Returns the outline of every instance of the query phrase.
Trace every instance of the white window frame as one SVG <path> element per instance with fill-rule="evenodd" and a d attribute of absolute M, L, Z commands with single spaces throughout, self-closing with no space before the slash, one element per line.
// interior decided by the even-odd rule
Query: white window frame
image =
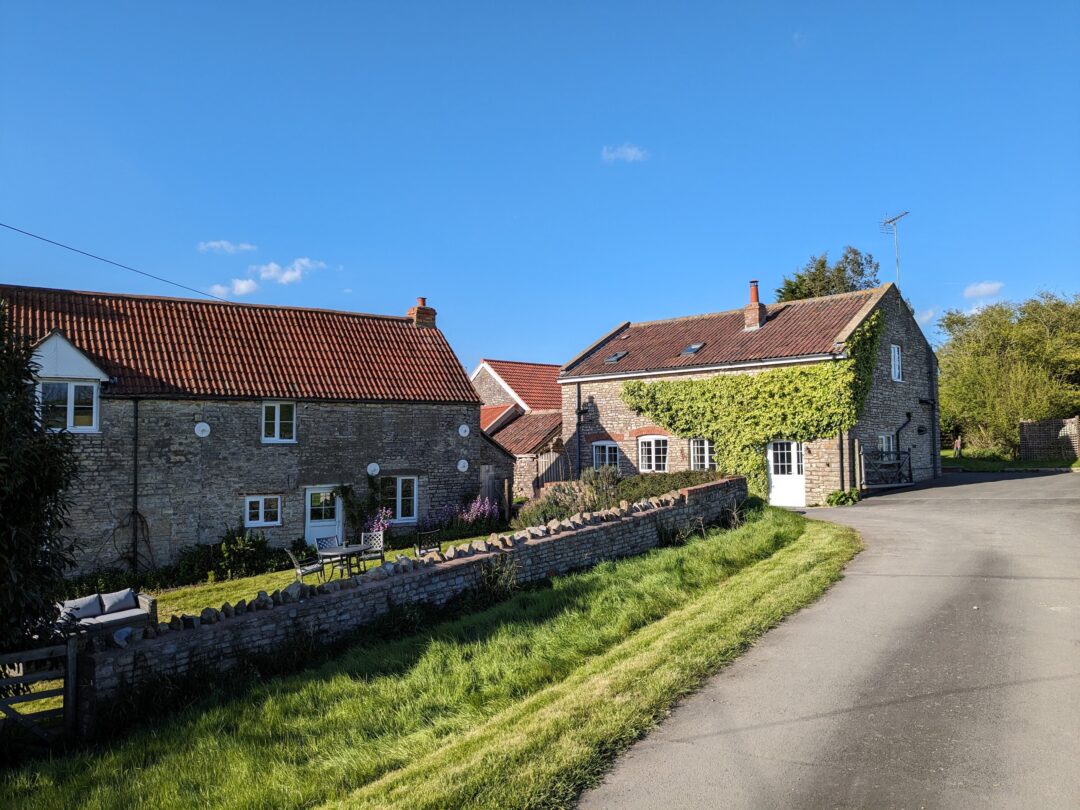
<path fill-rule="evenodd" d="M 638 468 L 640 473 L 668 472 L 670 465 L 670 445 L 668 436 L 652 435 L 638 437 Z M 658 441 L 664 443 L 664 463 L 662 468 L 658 467 L 656 461 L 656 450 Z M 643 449 L 647 444 L 649 448 L 649 459 L 647 466 Z"/>
<path fill-rule="evenodd" d="M 801 476 L 805 475 L 803 444 L 799 442 L 788 440 L 777 440 L 771 443 L 772 451 L 771 455 L 770 474 L 774 476 Z M 782 444 L 788 446 L 781 452 L 778 446 Z M 787 466 L 786 471 L 777 467 Z"/>
<path fill-rule="evenodd" d="M 410 479 L 413 483 L 412 506 L 412 516 L 404 518 L 400 517 L 392 518 L 391 523 L 395 525 L 403 525 L 414 524 L 418 522 L 419 482 L 418 476 L 412 475 L 388 475 L 382 477 L 382 481 L 391 478 L 395 480 L 395 490 L 393 510 L 396 516 L 401 515 L 402 495 L 402 482 Z M 380 481 L 380 489 L 382 485 Z"/>
<path fill-rule="evenodd" d="M 295 401 L 287 400 L 263 400 L 260 406 L 260 437 L 262 443 L 277 444 L 297 443 L 298 411 Z M 291 405 L 293 410 L 292 429 L 292 438 L 281 439 L 281 405 Z M 273 435 L 268 437 L 266 433 L 267 424 L 266 411 L 271 406 L 274 410 Z"/>
<path fill-rule="evenodd" d="M 714 445 L 711 440 L 699 437 L 690 440 L 690 468 L 693 470 L 705 470 L 716 469 L 714 453 Z M 703 450 L 704 466 L 698 466 L 698 450 L 699 446 Z"/>
<path fill-rule="evenodd" d="M 891 454 L 895 453 L 895 436 L 892 434 L 880 434 L 878 437 L 878 448 L 883 457 L 887 454 Z"/>
<path fill-rule="evenodd" d="M 607 440 L 597 441 L 592 443 L 593 460 L 593 468 L 597 470 L 604 466 L 614 466 L 617 470 L 619 466 L 619 448 L 616 442 Z M 597 452 L 598 448 L 604 448 L 606 456 L 610 456 L 610 450 L 614 450 L 614 464 L 609 463 L 605 464 L 598 464 Z"/>
<path fill-rule="evenodd" d="M 901 346 L 897 344 L 890 344 L 891 373 L 891 380 L 897 382 L 903 382 L 903 373 L 902 350 Z"/>
<path fill-rule="evenodd" d="M 244 497 L 244 528 L 270 527 L 282 525 L 282 499 L 280 495 L 255 495 Z M 277 508 L 277 519 L 273 521 L 266 521 L 266 505 L 268 501 L 275 501 Z M 250 506 L 253 502 L 258 504 L 259 516 L 258 520 L 250 520 Z"/>
<path fill-rule="evenodd" d="M 39 417 L 44 419 L 43 385 L 48 384 L 67 385 L 66 424 L 65 428 L 47 428 L 51 432 L 90 433 L 100 433 L 100 382 L 90 379 L 60 378 L 38 378 L 36 387 Z M 74 426 L 74 413 L 75 403 L 74 386 L 83 386 L 92 387 L 93 391 L 92 414 L 92 424 L 88 426 Z"/>

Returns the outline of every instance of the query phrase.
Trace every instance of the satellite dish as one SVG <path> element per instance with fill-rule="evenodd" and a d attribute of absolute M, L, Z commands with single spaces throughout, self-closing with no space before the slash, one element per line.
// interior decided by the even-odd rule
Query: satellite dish
<path fill-rule="evenodd" d="M 468 471 L 469 467 L 469 462 L 465 459 L 460 459 L 457 464 L 457 468 L 459 472 L 464 472 Z"/>
<path fill-rule="evenodd" d="M 469 425 L 464 423 L 459 426 L 458 431 L 459 435 L 464 438 L 469 436 L 471 431 Z"/>
<path fill-rule="evenodd" d="M 367 467 L 367 471 L 368 475 L 373 476 L 377 476 L 381 469 L 379 463 L 371 462 Z"/>
<path fill-rule="evenodd" d="M 204 438 L 210 435 L 211 431 L 210 425 L 206 421 L 201 421 L 195 424 L 194 429 L 195 435 L 200 438 Z"/>

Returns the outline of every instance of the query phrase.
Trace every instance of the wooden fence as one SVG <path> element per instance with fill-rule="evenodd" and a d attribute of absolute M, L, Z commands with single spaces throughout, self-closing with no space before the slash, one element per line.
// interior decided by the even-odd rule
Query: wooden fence
<path fill-rule="evenodd" d="M 43 648 L 0 655 L 0 731 L 9 725 L 23 728 L 44 742 L 50 742 L 74 732 L 76 719 L 76 702 L 75 698 L 77 641 L 73 636 L 66 643 Z M 52 681 L 61 681 L 60 686 L 13 694 L 8 694 L 13 686 L 34 687 Z M 46 702 L 47 707 L 34 710 L 34 703 Z M 62 706 L 53 706 L 57 697 L 62 698 Z M 54 722 L 62 717 L 63 723 Z"/>

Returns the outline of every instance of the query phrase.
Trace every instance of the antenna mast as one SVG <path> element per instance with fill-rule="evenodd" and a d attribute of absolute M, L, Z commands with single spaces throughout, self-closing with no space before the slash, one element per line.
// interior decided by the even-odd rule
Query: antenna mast
<path fill-rule="evenodd" d="M 881 232 L 887 234 L 891 232 L 894 238 L 894 244 L 896 267 L 896 283 L 899 288 L 900 281 L 900 263 L 898 233 L 898 224 L 901 219 L 909 214 L 909 211 L 904 211 L 903 213 L 883 220 L 881 224 Z"/>

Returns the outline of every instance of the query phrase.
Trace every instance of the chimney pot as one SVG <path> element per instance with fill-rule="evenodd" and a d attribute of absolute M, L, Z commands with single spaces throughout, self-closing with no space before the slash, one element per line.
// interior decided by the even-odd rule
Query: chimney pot
<path fill-rule="evenodd" d="M 758 280 L 752 280 L 749 282 L 750 288 L 750 303 L 759 303 L 759 295 Z"/>
<path fill-rule="evenodd" d="M 426 306 L 426 297 L 418 297 L 417 300 L 417 306 L 422 307 Z"/>
<path fill-rule="evenodd" d="M 416 326 L 421 327 L 434 327 L 436 324 L 436 310 L 426 305 L 426 297 L 416 297 L 417 305 L 409 309 L 406 316 L 411 319 Z"/>
<path fill-rule="evenodd" d="M 755 331 L 761 328 L 765 323 L 767 316 L 766 306 L 760 303 L 759 297 L 758 280 L 750 280 L 750 301 L 744 308 L 744 331 Z"/>

